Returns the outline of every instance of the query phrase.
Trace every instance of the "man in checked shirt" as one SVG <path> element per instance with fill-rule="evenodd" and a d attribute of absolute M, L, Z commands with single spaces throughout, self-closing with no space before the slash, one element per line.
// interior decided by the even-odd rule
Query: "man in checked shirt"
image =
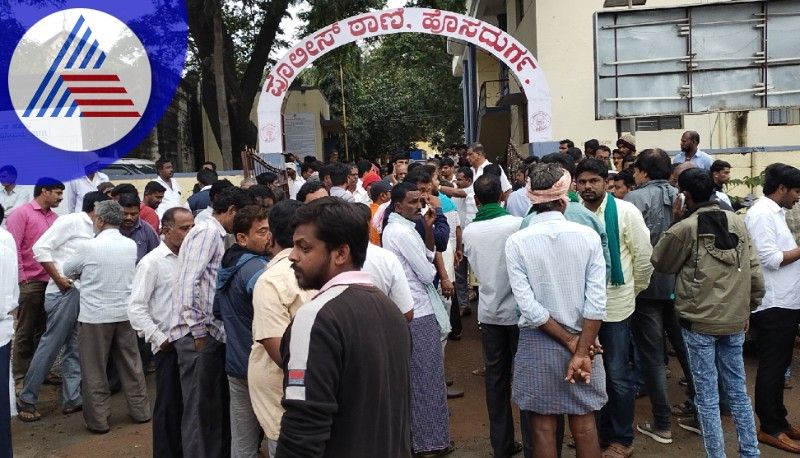
<path fill-rule="evenodd" d="M 222 191 L 212 204 L 213 212 L 212 217 L 196 225 L 187 235 L 179 252 L 177 282 L 177 289 L 173 297 L 172 324 L 169 337 L 177 352 L 183 398 L 183 412 L 181 431 L 184 456 L 201 457 L 217 457 L 227 455 L 230 451 L 230 428 L 228 398 L 228 386 L 225 371 L 225 333 L 222 321 L 215 318 L 213 312 L 214 299 L 217 283 L 217 276 L 225 249 L 224 236 L 232 231 L 233 221 L 237 211 L 253 203 L 249 194 L 240 188 L 230 187 Z"/>

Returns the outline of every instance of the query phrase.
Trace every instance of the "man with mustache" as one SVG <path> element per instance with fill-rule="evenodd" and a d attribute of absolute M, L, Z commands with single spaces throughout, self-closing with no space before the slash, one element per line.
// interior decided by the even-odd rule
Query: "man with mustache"
<path fill-rule="evenodd" d="M 289 256 L 300 288 L 320 290 L 314 299 L 301 307 L 281 340 L 281 355 L 285 376 L 284 412 L 276 453 L 276 457 L 409 457 L 408 428 L 408 375 L 410 344 L 406 320 L 395 304 L 373 285 L 369 273 L 360 271 L 365 260 L 369 239 L 366 213 L 338 198 L 326 197 L 299 208 L 292 223 L 294 247 Z"/>
<path fill-rule="evenodd" d="M 617 199 L 605 190 L 608 171 L 604 162 L 590 157 L 578 164 L 576 184 L 584 205 L 604 222 L 609 244 L 611 271 L 607 286 L 606 316 L 601 325 L 598 335 L 600 342 L 604 349 L 604 361 L 609 401 L 599 412 L 599 433 L 601 444 L 609 444 L 603 457 L 612 458 L 629 457 L 633 454 L 635 390 L 629 367 L 631 344 L 632 340 L 630 318 L 635 309 L 635 296 L 648 286 L 653 269 L 650 260 L 652 249 L 649 239 L 649 231 L 641 214 L 633 204 Z"/>
<path fill-rule="evenodd" d="M 392 189 L 392 203 L 394 210 L 390 215 L 382 237 L 384 247 L 396 255 L 402 265 L 409 283 L 414 304 L 414 317 L 409 326 L 412 338 L 410 374 L 411 378 L 411 436 L 413 453 L 440 456 L 451 452 L 453 448 L 449 438 L 447 400 L 441 339 L 449 330 L 449 318 L 433 284 L 436 270 L 433 264 L 436 247 L 434 241 L 433 225 L 437 214 L 431 206 L 425 215 L 421 215 L 422 199 L 417 184 L 404 182 L 397 185 Z M 415 228 L 415 221 L 422 218 L 424 241 Z"/>

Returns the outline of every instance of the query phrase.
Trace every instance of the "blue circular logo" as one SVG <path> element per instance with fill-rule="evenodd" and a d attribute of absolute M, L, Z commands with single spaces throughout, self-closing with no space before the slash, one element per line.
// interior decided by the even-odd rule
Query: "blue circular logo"
<path fill-rule="evenodd" d="M 4 31 L 0 40 L 0 68 L 2 72 L 0 99 L 0 168 L 10 164 L 17 172 L 17 184 L 32 184 L 43 176 L 65 181 L 85 175 L 126 155 L 142 141 L 156 125 L 169 105 L 182 76 L 188 39 L 185 3 L 179 0 L 156 2 L 127 2 L 73 1 L 32 3 L 12 0 L 11 12 L 0 13 L 0 26 Z"/>

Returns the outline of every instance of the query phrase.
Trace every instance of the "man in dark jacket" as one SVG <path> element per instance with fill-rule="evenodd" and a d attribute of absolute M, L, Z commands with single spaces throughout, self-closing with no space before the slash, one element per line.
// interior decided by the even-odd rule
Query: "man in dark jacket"
<path fill-rule="evenodd" d="M 206 168 L 202 168 L 197 174 L 197 180 L 201 187 L 198 192 L 189 197 L 187 201 L 191 210 L 195 215 L 199 212 L 211 205 L 210 194 L 211 186 L 218 180 L 218 176 L 216 172 Z"/>
<path fill-rule="evenodd" d="M 693 384 L 683 341 L 674 311 L 674 275 L 654 272 L 648 288 L 638 295 L 632 321 L 632 330 L 637 356 L 638 369 L 643 376 L 651 403 L 654 423 L 647 422 L 637 425 L 637 430 L 662 444 L 672 443 L 671 424 L 671 410 L 667 395 L 663 337 L 666 332 L 676 353 L 688 383 L 690 400 L 693 396 Z M 668 183 L 671 168 L 670 157 L 661 149 L 643 150 L 634 163 L 634 178 L 638 188 L 627 194 L 624 200 L 632 203 L 641 211 L 650 233 L 651 245 L 655 246 L 661 236 L 672 224 L 672 208 L 678 191 Z M 694 405 L 683 403 L 689 414 L 694 413 Z"/>
<path fill-rule="evenodd" d="M 252 300 L 255 283 L 267 264 L 266 256 L 269 234 L 266 209 L 260 206 L 247 206 L 236 213 L 233 223 L 233 232 L 236 242 L 224 253 L 217 279 L 217 289 L 214 299 L 214 314 L 223 321 L 226 334 L 225 369 L 227 373 L 230 397 L 231 445 L 231 456 L 257 456 L 260 439 L 260 426 L 252 408 L 247 380 L 247 369 L 250 350 L 253 341 L 252 332 L 253 310 Z"/>
<path fill-rule="evenodd" d="M 372 283 L 370 273 L 360 271 L 365 260 L 369 238 L 366 214 L 355 206 L 332 196 L 312 201 L 298 209 L 293 220 L 294 246 L 289 257 L 301 288 L 320 290 L 314 299 L 300 307 L 280 344 L 284 371 L 284 409 L 276 457 L 410 458 L 409 405 L 409 363 L 411 347 L 408 326 L 398 307 Z"/>
<path fill-rule="evenodd" d="M 747 393 L 742 348 L 751 310 L 759 305 L 764 294 L 764 283 L 756 251 L 752 246 L 745 222 L 732 212 L 721 210 L 714 196 L 714 184 L 708 173 L 700 168 L 684 171 L 677 181 L 685 204 L 685 211 L 676 203 L 675 219 L 679 221 L 666 231 L 653 251 L 652 262 L 658 272 L 677 274 L 675 306 L 688 351 L 689 360 L 696 389 L 695 402 L 707 456 L 723 456 L 725 448 L 720 417 L 718 379 L 722 379 L 729 406 L 738 432 L 739 448 L 741 456 L 758 456 L 758 444 L 753 413 Z"/>

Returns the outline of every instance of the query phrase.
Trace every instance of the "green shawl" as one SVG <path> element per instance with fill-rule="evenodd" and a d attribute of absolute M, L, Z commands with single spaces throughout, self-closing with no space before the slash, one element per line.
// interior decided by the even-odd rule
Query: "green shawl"
<path fill-rule="evenodd" d="M 610 254 L 611 266 L 611 283 L 615 286 L 625 285 L 623 269 L 621 264 L 620 247 L 620 241 L 618 215 L 615 198 L 611 193 L 607 193 L 606 204 L 604 215 L 604 219 L 608 242 L 608 246 Z"/>
<path fill-rule="evenodd" d="M 498 203 L 490 203 L 488 204 L 483 204 L 479 207 L 476 215 L 472 222 L 484 221 L 507 215 L 511 214 Z"/>

